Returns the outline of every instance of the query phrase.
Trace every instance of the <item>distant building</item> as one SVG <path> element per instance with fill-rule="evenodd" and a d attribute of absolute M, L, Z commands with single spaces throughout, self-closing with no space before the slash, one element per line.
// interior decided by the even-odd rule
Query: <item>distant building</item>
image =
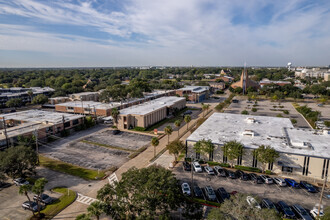
<path fill-rule="evenodd" d="M 81 92 L 83 93 L 79 93 L 71 94 L 70 97 L 72 101 L 93 101 L 97 102 L 99 97 L 99 92 Z"/>
<path fill-rule="evenodd" d="M 22 100 L 23 104 L 28 103 L 30 103 L 34 97 L 40 94 L 43 94 L 47 96 L 50 96 L 51 93 L 55 91 L 55 90 L 49 87 L 43 87 L 45 88 L 37 87 L 24 88 L 20 87 L 14 87 L 10 88 L 0 88 L 0 107 L 5 107 L 6 102 L 10 100 L 10 99 L 19 98 Z M 30 97 L 29 92 L 30 90 L 32 93 L 32 95 Z"/>
<path fill-rule="evenodd" d="M 209 86 L 211 87 L 212 91 L 212 92 L 216 92 L 216 91 L 225 89 L 225 83 L 223 82 L 209 82 Z"/>
<path fill-rule="evenodd" d="M 195 103 L 203 102 L 204 100 L 209 98 L 210 92 L 210 87 L 208 86 L 186 86 L 186 87 L 176 90 L 176 94 L 180 96 L 181 97 L 186 97 L 191 101 Z"/>
<path fill-rule="evenodd" d="M 177 110 L 183 109 L 186 105 L 186 99 L 182 97 L 170 96 L 166 96 L 168 97 L 163 97 L 137 105 L 131 106 L 131 107 L 120 110 L 120 113 L 117 127 L 120 129 L 131 129 L 135 127 L 139 127 L 146 128 L 164 119 L 173 113 L 174 109 L 179 109 Z"/>
<path fill-rule="evenodd" d="M 330 81 L 330 71 L 326 73 L 324 75 L 324 81 Z"/>
<path fill-rule="evenodd" d="M 17 141 L 17 137 L 20 136 L 37 135 L 40 140 L 47 138 L 50 135 L 55 135 L 59 133 L 64 129 L 68 130 L 73 128 L 79 125 L 83 122 L 83 116 L 79 115 L 61 113 L 55 112 L 36 110 L 27 110 L 29 111 L 24 111 L 0 115 L 0 148 L 6 145 L 6 139 L 8 139 L 8 145 L 10 146 Z M 5 132 L 3 120 L 6 124 L 6 130 Z"/>
<path fill-rule="evenodd" d="M 242 72 L 241 76 L 240 81 L 237 82 L 232 84 L 231 86 L 234 90 L 235 89 L 239 87 L 243 89 L 243 93 L 245 93 L 247 88 L 252 87 L 258 89 L 259 87 L 258 83 L 254 81 L 249 79 L 248 73 L 246 69 L 245 68 Z"/>
<path fill-rule="evenodd" d="M 303 78 L 307 77 L 314 78 L 324 78 L 326 73 L 330 73 L 330 70 L 325 69 L 315 68 L 310 69 L 304 68 L 303 69 L 299 68 L 300 69 L 296 69 L 295 73 L 295 77 L 299 77 L 303 79 Z"/>
<path fill-rule="evenodd" d="M 266 85 L 271 85 L 273 84 L 281 86 L 287 85 L 291 85 L 291 82 L 287 81 L 274 81 L 266 79 L 263 79 L 263 80 L 259 82 L 259 84 L 261 88 Z"/>
<path fill-rule="evenodd" d="M 233 141 L 237 141 L 243 144 L 244 148 L 244 155 L 234 160 L 234 165 L 262 168 L 262 164 L 258 161 L 254 155 L 254 150 L 263 145 L 270 146 L 276 150 L 280 155 L 275 162 L 266 164 L 266 169 L 280 175 L 298 175 L 302 177 L 309 177 L 317 179 L 323 179 L 329 174 L 330 150 L 330 134 L 328 130 L 321 131 L 309 129 L 294 128 L 289 118 L 284 118 L 261 116 L 248 116 L 239 114 L 219 113 L 214 113 L 186 139 L 187 149 L 187 156 L 190 157 L 209 159 L 209 155 L 204 155 L 196 152 L 193 148 L 194 144 L 203 139 L 211 141 L 215 147 L 214 151 L 210 155 L 211 160 L 222 163 L 230 163 L 227 157 L 225 157 L 221 148 L 226 142 Z"/>
<path fill-rule="evenodd" d="M 52 105 L 58 104 L 70 101 L 69 97 L 56 97 L 52 98 L 49 98 L 48 101 L 49 104 Z"/>

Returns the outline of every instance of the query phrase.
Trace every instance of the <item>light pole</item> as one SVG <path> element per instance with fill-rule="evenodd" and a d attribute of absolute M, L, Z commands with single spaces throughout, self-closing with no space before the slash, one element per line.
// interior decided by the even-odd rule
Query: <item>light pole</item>
<path fill-rule="evenodd" d="M 191 156 L 191 190 L 193 190 L 193 153 Z M 193 197 L 193 193 L 191 193 L 191 197 Z"/>
<path fill-rule="evenodd" d="M 319 217 L 320 213 L 320 210 L 322 203 L 323 196 L 326 183 L 327 183 L 327 173 L 325 176 L 324 182 L 322 187 L 321 196 L 320 194 L 320 199 L 319 203 L 317 216 Z"/>

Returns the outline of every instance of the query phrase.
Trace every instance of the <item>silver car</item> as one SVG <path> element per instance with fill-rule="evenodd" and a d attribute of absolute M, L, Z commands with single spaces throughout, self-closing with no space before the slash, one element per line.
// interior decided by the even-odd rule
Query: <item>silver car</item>
<path fill-rule="evenodd" d="M 287 185 L 284 179 L 278 177 L 274 177 L 273 179 L 276 184 L 282 187 L 287 186 Z"/>
<path fill-rule="evenodd" d="M 216 201 L 216 196 L 215 192 L 211 186 L 206 186 L 205 189 L 205 193 L 207 198 L 212 201 Z"/>
<path fill-rule="evenodd" d="M 190 187 L 188 183 L 184 183 L 181 185 L 183 194 L 185 194 L 189 196 L 191 195 L 191 192 Z"/>

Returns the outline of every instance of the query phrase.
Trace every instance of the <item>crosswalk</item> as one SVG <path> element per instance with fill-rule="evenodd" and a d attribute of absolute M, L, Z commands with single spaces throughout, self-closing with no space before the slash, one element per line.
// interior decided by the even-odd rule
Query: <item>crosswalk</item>
<path fill-rule="evenodd" d="M 77 197 L 76 201 L 84 204 L 89 205 L 93 202 L 95 201 L 99 201 L 98 200 L 87 196 L 81 195 L 83 194 L 78 193 L 78 197 Z"/>
<path fill-rule="evenodd" d="M 115 173 L 112 174 L 108 177 L 109 183 L 111 186 L 114 186 L 114 183 L 119 181 L 118 180 L 118 179 Z"/>

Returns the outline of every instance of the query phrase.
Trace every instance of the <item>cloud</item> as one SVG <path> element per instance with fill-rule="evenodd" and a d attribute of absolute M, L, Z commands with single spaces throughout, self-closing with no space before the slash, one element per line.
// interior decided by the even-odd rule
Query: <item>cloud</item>
<path fill-rule="evenodd" d="M 246 60 L 249 65 L 284 65 L 289 61 L 299 65 L 324 65 L 328 64 L 330 40 L 330 20 L 329 3 L 325 1 L 312 2 L 299 0 L 270 2 L 266 0 L 258 0 L 244 1 L 240 0 L 224 1 L 207 0 L 203 1 L 195 0 L 171 0 L 163 1 L 159 0 L 93 1 L 80 1 L 56 0 L 50 1 L 22 0 L 0 1 L 0 15 L 5 18 L 12 16 L 26 18 L 26 22 L 21 24 L 12 20 L 0 25 L 0 41 L 5 43 L 0 46 L 1 50 L 30 51 L 47 53 L 55 59 L 48 62 L 38 63 L 37 58 L 32 65 L 55 65 L 62 66 L 71 60 L 73 66 L 160 65 L 242 65 Z M 74 27 L 79 27 L 89 31 L 90 35 L 84 36 L 82 32 L 73 32 Z M 41 25 L 47 25 L 55 28 L 52 32 L 43 30 Z M 67 27 L 66 31 L 55 29 L 59 26 Z M 106 37 L 100 37 L 100 33 L 104 33 Z M 0 60 L 0 66 L 6 66 Z"/>

